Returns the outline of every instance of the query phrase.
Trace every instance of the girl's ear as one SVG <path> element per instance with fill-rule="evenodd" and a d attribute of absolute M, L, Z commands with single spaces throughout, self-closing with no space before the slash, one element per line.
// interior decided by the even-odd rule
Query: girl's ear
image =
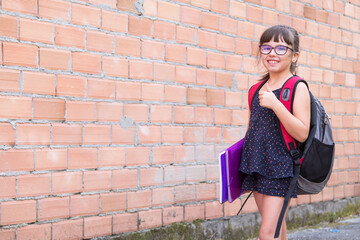
<path fill-rule="evenodd" d="M 295 64 L 298 60 L 300 53 L 301 52 L 295 52 L 292 57 L 292 63 Z"/>

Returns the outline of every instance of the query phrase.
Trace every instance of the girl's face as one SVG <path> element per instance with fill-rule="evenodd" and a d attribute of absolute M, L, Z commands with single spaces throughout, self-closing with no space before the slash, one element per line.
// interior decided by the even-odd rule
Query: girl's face
<path fill-rule="evenodd" d="M 285 74 L 290 73 L 290 69 L 291 63 L 295 63 L 297 61 L 299 54 L 298 52 L 294 52 L 292 46 L 288 45 L 286 42 L 282 41 L 276 42 L 272 40 L 269 42 L 263 43 L 260 47 L 261 59 L 264 66 L 268 71 L 270 73 Z"/>

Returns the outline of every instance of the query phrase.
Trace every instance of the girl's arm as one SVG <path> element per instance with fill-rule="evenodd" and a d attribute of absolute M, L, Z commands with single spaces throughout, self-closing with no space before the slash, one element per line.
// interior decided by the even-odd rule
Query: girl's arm
<path fill-rule="evenodd" d="M 262 107 L 266 107 L 272 109 L 275 113 L 281 122 L 288 133 L 295 139 L 300 142 L 304 142 L 307 138 L 309 133 L 310 125 L 311 110 L 310 101 L 310 97 L 309 92 L 307 86 L 303 83 L 299 83 L 297 87 L 293 105 L 293 114 L 290 113 L 282 103 L 279 101 L 271 90 L 268 84 L 266 82 L 265 86 L 266 90 L 261 91 L 259 94 L 260 104 Z"/>

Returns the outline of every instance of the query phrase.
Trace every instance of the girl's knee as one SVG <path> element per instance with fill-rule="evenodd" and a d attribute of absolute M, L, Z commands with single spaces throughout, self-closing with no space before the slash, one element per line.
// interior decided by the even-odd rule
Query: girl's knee
<path fill-rule="evenodd" d="M 259 239 L 262 240 L 273 240 L 274 238 L 274 234 L 273 229 L 267 228 L 261 228 L 259 234 Z"/>

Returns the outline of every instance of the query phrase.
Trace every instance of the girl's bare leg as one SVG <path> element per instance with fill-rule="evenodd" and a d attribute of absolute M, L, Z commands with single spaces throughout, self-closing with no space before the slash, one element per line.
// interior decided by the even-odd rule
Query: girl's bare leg
<path fill-rule="evenodd" d="M 255 201 L 262 217 L 262 221 L 259 234 L 259 240 L 273 240 L 276 228 L 277 223 L 282 207 L 284 201 L 283 197 L 270 196 L 266 195 L 256 192 L 254 192 Z M 286 233 L 287 235 L 285 218 L 284 218 L 281 229 L 279 239 L 283 240 L 287 240 Z"/>

